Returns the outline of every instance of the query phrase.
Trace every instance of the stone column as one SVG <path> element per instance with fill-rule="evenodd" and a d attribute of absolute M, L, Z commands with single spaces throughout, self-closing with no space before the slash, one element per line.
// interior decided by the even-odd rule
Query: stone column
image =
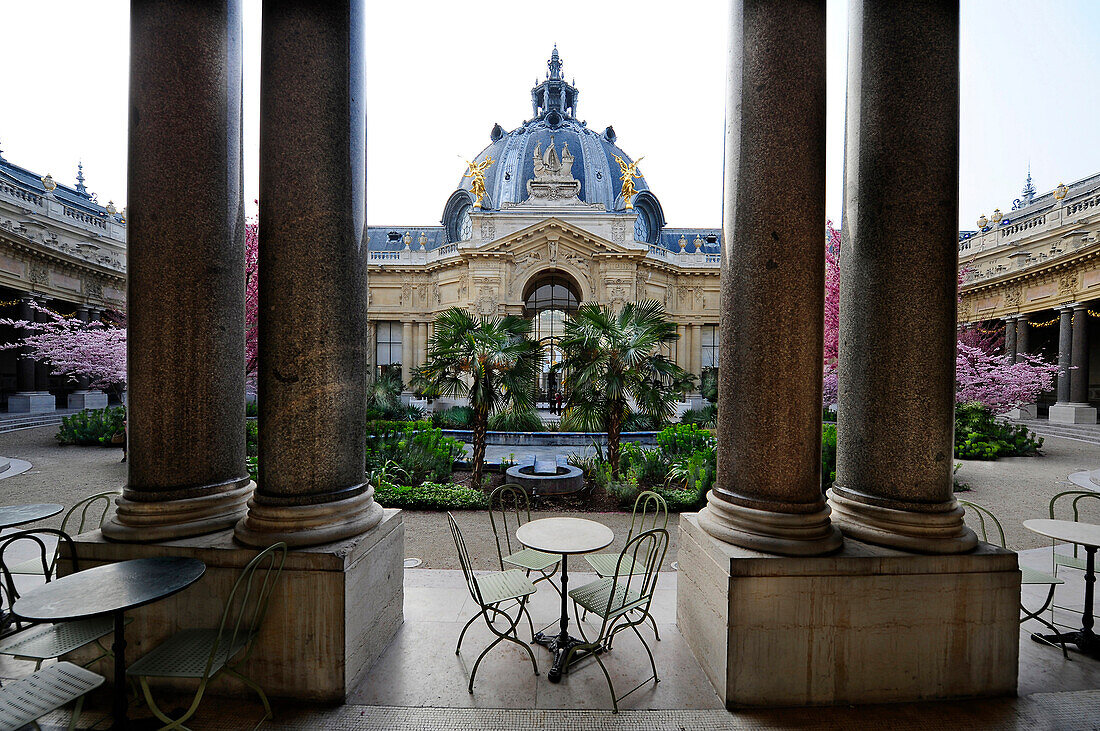
<path fill-rule="evenodd" d="M 35 391 L 44 394 L 49 394 L 50 385 L 51 367 L 49 363 L 43 360 L 35 360 Z M 50 319 L 49 314 L 36 310 L 34 320 L 39 323 L 48 323 Z M 48 298 L 35 298 L 40 307 L 48 307 L 50 301 Z"/>
<path fill-rule="evenodd" d="M 1097 409 L 1088 403 L 1089 362 L 1088 339 L 1088 309 L 1086 303 L 1075 303 L 1066 307 L 1062 314 L 1060 337 L 1058 394 L 1058 403 L 1050 406 L 1049 421 L 1057 423 L 1072 423 L 1095 424 L 1097 420 Z M 1072 324 L 1069 342 L 1065 342 L 1064 331 L 1068 312 L 1072 312 Z M 1063 354 L 1068 352 L 1067 363 L 1063 366 Z M 1066 392 L 1063 399 L 1063 381 L 1066 381 Z M 1068 376 L 1063 377 L 1063 372 L 1068 368 Z"/>
<path fill-rule="evenodd" d="M 107 394 L 98 389 L 89 389 L 90 379 L 86 376 L 76 376 L 77 389 L 67 396 L 67 405 L 69 409 L 98 409 L 105 408 L 108 404 Z M 92 322 L 91 310 L 86 306 L 79 306 L 75 314 L 76 318 L 82 322 L 87 323 Z"/>
<path fill-rule="evenodd" d="M 825 2 L 743 0 L 734 3 L 727 86 L 721 316 L 717 482 L 697 520 L 700 528 L 718 540 L 746 548 L 787 555 L 820 555 L 840 548 L 842 535 L 831 523 L 821 488 L 821 429 L 824 267 L 822 223 L 825 217 Z M 699 373 L 700 326 L 692 325 L 692 372 Z"/>
<path fill-rule="evenodd" d="M 402 344 L 401 367 L 401 376 L 403 388 L 406 388 L 412 376 L 412 368 L 414 367 L 415 349 L 415 344 L 413 334 L 413 323 L 407 321 L 402 323 Z"/>
<path fill-rule="evenodd" d="M 923 0 L 899 4 L 882 0 L 853 0 L 849 10 L 844 232 L 846 236 L 841 275 L 837 476 L 830 497 L 835 522 L 852 538 L 901 549 L 932 553 L 962 553 L 977 546 L 977 537 L 963 522 L 963 511 L 952 493 L 957 277 L 959 93 L 959 3 Z M 913 226 L 899 210 L 921 210 L 921 226 Z"/>
<path fill-rule="evenodd" d="M 1014 316 L 1009 316 L 1004 319 L 1005 327 L 1004 353 L 1009 359 L 1011 363 L 1015 363 L 1016 359 L 1016 320 Z"/>
<path fill-rule="evenodd" d="M 1029 354 L 1029 348 L 1030 323 L 1027 315 L 1017 315 L 1016 332 L 1016 345 L 1015 352 L 1018 357 L 1021 354 Z"/>
<path fill-rule="evenodd" d="M 157 541 L 207 533 L 231 527 L 240 519 L 253 488 L 245 468 L 244 262 L 245 258 L 241 142 L 242 36 L 240 0 L 225 0 L 197 3 L 190 0 L 139 1 L 131 4 L 128 166 L 128 440 L 128 480 L 114 517 L 103 528 L 104 537 L 120 541 Z"/>
<path fill-rule="evenodd" d="M 690 364 L 687 357 L 689 350 L 688 345 L 688 331 L 687 326 L 677 324 L 677 330 L 679 337 L 675 344 L 675 363 L 684 370 L 690 372 Z"/>
<path fill-rule="evenodd" d="M 428 326 L 426 322 L 417 323 L 417 366 L 422 366 L 426 364 L 427 358 Z"/>
<path fill-rule="evenodd" d="M 28 353 L 26 348 L 20 348 L 16 364 L 16 382 L 17 392 L 9 396 L 7 410 L 11 413 L 42 413 L 54 411 L 56 407 L 55 397 L 47 389 L 37 390 L 37 371 L 42 366 Z M 33 297 L 27 296 L 20 299 L 15 319 L 34 323 L 39 319 L 32 305 Z M 20 337 L 31 333 L 24 331 L 19 333 Z"/>
<path fill-rule="evenodd" d="M 1058 369 L 1056 387 L 1057 404 L 1067 404 L 1070 400 L 1070 379 L 1072 332 L 1072 321 L 1073 311 L 1072 304 L 1059 308 Z"/>
<path fill-rule="evenodd" d="M 259 443 L 260 483 L 236 532 L 239 541 L 261 547 L 280 540 L 296 547 L 328 543 L 364 533 L 379 523 L 384 515 L 365 479 L 367 274 L 365 171 L 366 134 L 363 0 L 333 0 L 323 3 L 302 3 L 297 0 L 269 0 L 263 4 L 261 48 L 260 115 L 260 264 Z"/>
<path fill-rule="evenodd" d="M 689 354 L 690 372 L 696 375 L 697 377 L 701 375 L 701 325 L 693 323 L 690 327 L 690 349 Z"/>
<path fill-rule="evenodd" d="M 35 391 L 35 360 L 24 347 L 20 349 L 17 364 L 17 392 L 22 393 L 31 393 Z M 36 313 L 32 306 L 32 298 L 24 297 L 19 300 L 17 319 L 28 322 L 36 322 Z M 23 331 L 24 335 L 29 333 Z"/>

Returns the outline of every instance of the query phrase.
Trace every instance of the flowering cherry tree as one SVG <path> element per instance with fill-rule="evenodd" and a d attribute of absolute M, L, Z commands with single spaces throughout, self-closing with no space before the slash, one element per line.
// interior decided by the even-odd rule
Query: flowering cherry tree
<path fill-rule="evenodd" d="M 0 324 L 21 328 L 26 334 L 19 342 L 0 345 L 0 349 L 26 348 L 31 357 L 48 362 L 54 375 L 83 376 L 89 378 L 89 385 L 94 388 L 103 388 L 126 383 L 126 331 L 124 319 L 119 315 L 113 322 L 84 322 L 74 317 L 65 317 L 31 301 L 31 308 L 45 316 L 45 322 L 32 322 L 2 318 Z"/>
<path fill-rule="evenodd" d="M 956 403 L 981 402 L 998 415 L 1026 403 L 1034 402 L 1038 395 L 1052 388 L 1058 367 L 1037 356 L 1020 354 L 1015 364 L 1005 355 L 997 355 L 1003 344 L 1003 336 L 996 333 L 990 334 L 970 325 L 959 328 L 957 344 L 956 381 Z M 840 248 L 840 233 L 829 220 L 826 224 L 826 266 L 824 320 L 825 326 L 823 400 L 824 404 L 835 404 L 838 399 L 837 361 L 839 336 Z M 966 270 L 959 274 L 960 285 Z"/>
<path fill-rule="evenodd" d="M 127 334 L 125 316 L 116 314 L 108 323 L 96 322 L 85 323 L 74 317 L 65 317 L 33 302 L 30 307 L 45 315 L 45 322 L 31 322 L 0 317 L 0 323 L 20 329 L 26 334 L 17 342 L 0 345 L 0 349 L 26 348 L 30 357 L 48 362 L 54 375 L 84 376 L 89 379 L 91 388 L 102 388 L 125 384 L 127 373 Z M 250 379 L 254 378 L 257 366 L 258 298 L 258 225 L 253 222 L 246 224 L 246 289 L 245 293 L 246 371 Z"/>

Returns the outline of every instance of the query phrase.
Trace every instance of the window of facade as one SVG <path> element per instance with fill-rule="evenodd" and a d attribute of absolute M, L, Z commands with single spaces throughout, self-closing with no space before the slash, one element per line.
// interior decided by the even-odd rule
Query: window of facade
<path fill-rule="evenodd" d="M 701 367 L 706 368 L 710 367 L 717 368 L 719 363 L 720 332 L 717 325 L 704 325 L 701 329 Z"/>
<path fill-rule="evenodd" d="M 402 359 L 402 324 L 398 322 L 386 322 L 377 322 L 376 355 L 376 363 L 380 375 L 384 376 L 394 372 L 400 378 Z"/>

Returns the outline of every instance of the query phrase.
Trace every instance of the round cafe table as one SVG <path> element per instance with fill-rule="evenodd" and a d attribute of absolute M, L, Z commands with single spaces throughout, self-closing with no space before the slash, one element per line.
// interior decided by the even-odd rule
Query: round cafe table
<path fill-rule="evenodd" d="M 1024 527 L 1033 532 L 1056 540 L 1081 545 L 1086 552 L 1085 595 L 1081 629 L 1068 632 L 1049 635 L 1031 635 L 1053 643 L 1074 643 L 1081 652 L 1095 658 L 1100 658 L 1100 638 L 1093 632 L 1094 622 L 1093 616 L 1095 573 L 1095 559 L 1100 540 L 1100 525 L 1074 521 L 1047 519 L 1032 519 L 1023 522 Z"/>
<path fill-rule="evenodd" d="M 58 514 L 65 508 L 59 504 L 26 504 L 22 505 L 0 506 L 0 529 L 10 528 L 45 519 Z"/>
<path fill-rule="evenodd" d="M 551 682 L 559 682 L 564 669 L 564 660 L 569 649 L 584 642 L 568 635 L 568 556 L 598 551 L 610 545 L 614 538 L 612 530 L 606 526 L 594 521 L 578 518 L 556 517 L 531 521 L 518 528 L 516 532 L 517 539 L 526 547 L 547 553 L 561 555 L 561 615 L 558 634 L 537 633 L 533 638 L 535 642 L 548 648 L 554 655 L 554 662 L 547 676 Z"/>
<path fill-rule="evenodd" d="M 112 648 L 114 659 L 114 700 L 113 707 L 114 729 L 128 728 L 127 707 L 127 687 L 125 675 L 125 612 L 176 594 L 194 583 L 204 574 L 206 567 L 202 561 L 189 558 L 158 557 L 129 560 L 103 565 L 61 577 L 28 591 L 15 602 L 12 613 L 29 621 L 54 622 L 89 618 L 111 614 L 114 619 L 114 637 Z"/>

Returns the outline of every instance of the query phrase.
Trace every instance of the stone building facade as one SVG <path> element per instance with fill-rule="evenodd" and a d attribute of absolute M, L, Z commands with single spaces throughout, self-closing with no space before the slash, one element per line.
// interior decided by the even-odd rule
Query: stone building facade
<path fill-rule="evenodd" d="M 1060 364 L 1056 390 L 1041 397 L 1038 404 L 1023 406 L 1017 415 L 1028 419 L 1048 413 L 1050 420 L 1071 423 L 1096 423 L 1096 403 L 1100 401 L 1100 173 L 1068 185 L 1060 184 L 1052 191 L 1036 196 L 1029 174 L 1025 191 L 1006 214 L 998 209 L 977 219 L 977 229 L 959 234 L 959 262 L 962 275 L 959 322 L 976 324 L 986 332 L 1004 335 L 1005 351 L 1011 354 L 1037 353 Z"/>
<path fill-rule="evenodd" d="M 720 228 L 675 228 L 666 226 L 660 202 L 641 175 L 632 180 L 636 193 L 627 201 L 622 194 L 622 166 L 633 162 L 618 146 L 613 126 L 597 133 L 576 117 L 578 90 L 562 78 L 562 63 L 555 47 L 544 80 L 532 90 L 533 117 L 508 133 L 495 124 L 490 134 L 491 144 L 474 157 L 473 166 L 483 166 L 484 193 L 478 201 L 472 176 L 464 176 L 444 207 L 440 226 L 373 226 L 369 228 L 370 352 L 376 367 L 397 369 L 407 383 L 412 367 L 424 364 L 433 318 L 448 307 L 464 307 L 484 316 L 523 315 L 535 319 L 535 334 L 548 344 L 552 362 L 562 317 L 579 302 L 591 301 L 615 306 L 644 299 L 660 300 L 679 327 L 680 339 L 669 353 L 682 368 L 697 375 L 706 367 L 717 366 L 720 250 Z M 554 389 L 548 373 L 542 383 L 544 391 Z"/>
<path fill-rule="evenodd" d="M 5 159 L 0 150 L 0 317 L 32 321 L 35 316 L 31 300 L 62 314 L 75 316 L 85 321 L 101 318 L 105 313 L 126 308 L 126 223 L 124 212 L 116 210 L 112 201 L 102 205 L 86 187 L 82 166 L 78 166 L 74 187 L 56 182 L 50 174 L 40 175 Z M 0 396 L 9 412 L 45 412 L 60 408 L 103 407 L 108 397 L 100 391 L 88 391 L 86 382 L 51 375 L 48 366 L 14 350 L 1 350 L 0 355 Z M 16 341 L 22 334 L 9 327 L 0 326 L 0 343 Z"/>

